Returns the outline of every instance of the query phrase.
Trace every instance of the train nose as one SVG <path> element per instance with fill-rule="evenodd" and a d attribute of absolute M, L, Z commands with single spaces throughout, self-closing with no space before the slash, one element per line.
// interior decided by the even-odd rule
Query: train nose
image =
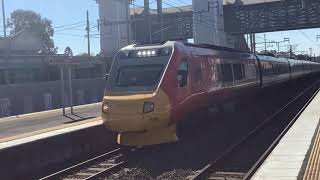
<path fill-rule="evenodd" d="M 103 107 L 102 112 L 103 110 L 102 116 L 104 120 L 104 124 L 110 129 L 117 132 L 131 132 L 143 131 L 145 130 L 143 120 L 144 109 L 145 103 L 144 98 L 131 100 L 111 99 L 105 98 L 107 99 L 104 99 Z"/>

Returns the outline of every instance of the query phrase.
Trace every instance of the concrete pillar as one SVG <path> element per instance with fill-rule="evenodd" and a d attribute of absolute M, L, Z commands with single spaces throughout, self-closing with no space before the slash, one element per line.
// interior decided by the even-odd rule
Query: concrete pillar
<path fill-rule="evenodd" d="M 146 28 L 147 28 L 146 31 L 146 42 L 151 43 L 152 41 L 151 26 L 150 12 L 149 9 L 150 11 L 149 7 L 150 8 L 149 4 L 149 0 L 144 0 L 144 13 Z"/>
<path fill-rule="evenodd" d="M 109 57 L 113 57 L 116 52 L 121 48 L 126 46 L 131 40 L 131 28 L 127 25 L 130 23 L 129 18 L 129 0 L 100 0 L 96 2 L 98 2 L 99 6 L 99 14 L 100 32 L 101 38 L 100 36 L 101 51 L 105 56 Z"/>
<path fill-rule="evenodd" d="M 194 17 L 193 21 L 194 25 L 194 42 L 198 44 L 208 44 L 222 46 L 226 46 L 227 44 L 226 39 L 226 35 L 224 31 L 223 14 L 223 0 L 193 0 L 193 7 Z"/>
<path fill-rule="evenodd" d="M 9 98 L 1 98 L 0 101 L 0 117 L 6 117 L 11 115 L 11 103 Z"/>
<path fill-rule="evenodd" d="M 158 23 L 160 24 L 159 28 L 160 26 L 160 41 L 163 41 L 164 37 L 163 36 L 164 32 L 163 31 L 163 25 L 162 10 L 162 0 L 157 0 L 157 7 Z"/>
<path fill-rule="evenodd" d="M 193 0 L 193 9 L 194 17 L 193 15 L 194 31 L 194 42 L 197 44 L 208 44 L 226 47 L 239 49 L 244 50 L 248 50 L 245 40 L 243 35 L 230 35 L 224 31 L 224 23 L 223 4 L 223 0 Z"/>

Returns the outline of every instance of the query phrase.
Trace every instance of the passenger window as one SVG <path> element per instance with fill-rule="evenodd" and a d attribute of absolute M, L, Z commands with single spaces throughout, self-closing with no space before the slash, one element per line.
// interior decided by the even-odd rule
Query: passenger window
<path fill-rule="evenodd" d="M 235 80 L 240 80 L 245 79 L 244 66 L 243 64 L 233 64 L 233 66 L 234 76 Z"/>
<path fill-rule="evenodd" d="M 187 85 L 188 73 L 188 64 L 187 60 L 183 60 L 179 66 L 177 72 L 177 77 L 178 87 L 185 87 Z"/>
<path fill-rule="evenodd" d="M 220 76 L 220 80 L 224 82 L 231 82 L 233 81 L 232 68 L 231 64 L 221 64 L 220 67 L 221 68 L 220 71 L 221 72 Z"/>
<path fill-rule="evenodd" d="M 270 63 L 265 63 L 263 66 L 263 74 L 266 76 L 270 76 L 274 74 L 273 67 L 274 66 Z"/>

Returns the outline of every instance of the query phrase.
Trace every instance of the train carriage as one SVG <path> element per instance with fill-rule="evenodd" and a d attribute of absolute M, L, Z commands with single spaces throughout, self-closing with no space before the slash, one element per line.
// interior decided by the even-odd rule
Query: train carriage
<path fill-rule="evenodd" d="M 231 49 L 214 46 L 189 44 L 173 41 L 169 41 L 163 44 L 139 45 L 130 45 L 120 50 L 115 57 L 111 69 L 106 88 L 102 109 L 102 117 L 107 128 L 118 133 L 117 143 L 124 145 L 140 146 L 178 141 L 177 128 L 191 113 L 200 109 L 205 109 L 213 105 L 224 103 L 244 94 L 256 91 L 262 87 L 277 84 L 303 76 L 306 64 L 301 61 L 263 56 L 256 56 L 245 52 L 241 52 Z"/>

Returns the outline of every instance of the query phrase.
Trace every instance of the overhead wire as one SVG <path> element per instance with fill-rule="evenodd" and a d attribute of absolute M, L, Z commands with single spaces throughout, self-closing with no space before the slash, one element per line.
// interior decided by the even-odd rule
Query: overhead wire
<path fill-rule="evenodd" d="M 59 32 L 69 30 L 73 30 L 77 29 L 81 27 L 86 27 L 86 24 L 82 24 L 80 25 L 79 25 L 67 28 L 61 29 L 56 30 L 55 32 Z"/>
<path fill-rule="evenodd" d="M 300 30 L 298 31 L 303 34 L 306 38 L 316 46 L 320 47 L 320 45 L 313 41 L 307 34 Z"/>
<path fill-rule="evenodd" d="M 78 22 L 70 24 L 59 26 L 54 26 L 53 28 L 57 29 L 71 26 L 77 25 L 83 23 L 87 22 L 85 21 L 82 21 Z"/>
<path fill-rule="evenodd" d="M 69 33 L 55 33 L 55 35 L 62 35 L 69 36 L 80 37 L 84 37 L 84 35 L 68 34 Z"/>
<path fill-rule="evenodd" d="M 186 5 L 190 5 L 192 4 L 187 4 L 187 3 L 181 0 L 175 0 Z"/>

